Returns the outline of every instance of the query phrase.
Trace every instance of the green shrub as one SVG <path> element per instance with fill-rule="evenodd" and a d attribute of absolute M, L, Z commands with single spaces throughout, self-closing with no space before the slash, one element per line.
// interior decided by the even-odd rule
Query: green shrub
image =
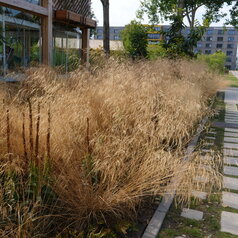
<path fill-rule="evenodd" d="M 124 47 L 126 53 L 134 59 L 139 57 L 147 57 L 148 53 L 147 48 L 148 44 L 147 37 L 147 32 L 145 27 L 140 23 L 135 21 L 131 21 L 131 23 L 125 27 L 121 34 Z"/>
<path fill-rule="evenodd" d="M 222 73 L 226 72 L 225 66 L 224 66 L 226 61 L 226 57 L 225 53 L 221 52 L 216 52 L 216 53 L 208 55 L 203 55 L 205 54 L 198 55 L 198 60 L 206 63 L 212 71 L 216 71 L 217 72 Z"/>
<path fill-rule="evenodd" d="M 155 60 L 159 57 L 165 57 L 167 56 L 167 52 L 165 48 L 161 45 L 157 45 L 153 47 L 148 47 L 148 58 L 152 60 Z"/>

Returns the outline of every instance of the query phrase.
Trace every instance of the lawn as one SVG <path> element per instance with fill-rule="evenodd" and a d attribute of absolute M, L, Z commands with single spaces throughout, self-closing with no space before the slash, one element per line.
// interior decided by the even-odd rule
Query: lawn
<path fill-rule="evenodd" d="M 234 74 L 229 73 L 226 77 L 226 81 L 227 79 L 230 83 L 230 86 L 233 87 L 238 87 L 238 78 L 233 75 Z"/>

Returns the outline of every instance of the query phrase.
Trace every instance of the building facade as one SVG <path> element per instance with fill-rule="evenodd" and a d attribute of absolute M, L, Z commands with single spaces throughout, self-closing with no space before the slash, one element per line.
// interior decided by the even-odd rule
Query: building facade
<path fill-rule="evenodd" d="M 69 71 L 77 63 L 82 63 L 87 61 L 88 52 L 87 54 L 89 35 L 89 28 L 96 28 L 96 22 L 91 19 L 91 0 L 73 0 L 69 1 L 65 0 L 0 0 L 0 76 L 3 76 L 14 71 L 19 71 L 28 66 L 33 66 L 38 64 L 42 64 L 62 67 L 65 71 Z"/>
<path fill-rule="evenodd" d="M 195 53 L 210 54 L 212 54 L 218 51 L 221 51 L 225 53 L 227 57 L 226 60 L 226 65 L 225 63 L 226 68 L 234 70 L 237 69 L 237 53 L 238 35 L 238 31 L 233 28 L 226 28 L 224 31 L 224 27 L 210 27 L 206 32 L 203 37 L 203 40 L 198 42 L 196 47 L 194 49 Z"/>
<path fill-rule="evenodd" d="M 148 35 L 148 41 L 149 45 L 155 45 L 159 43 L 162 39 L 161 30 L 163 30 L 163 26 L 159 25 L 152 27 L 148 25 L 145 25 L 146 29 L 147 27 Z M 120 41 L 121 39 L 121 31 L 125 28 L 123 27 L 112 27 L 114 26 L 110 27 L 110 40 L 115 41 Z M 94 37 L 95 40 L 103 40 L 103 27 L 99 26 L 100 27 L 97 27 Z"/>
<path fill-rule="evenodd" d="M 229 69 L 237 69 L 237 55 L 238 35 L 238 31 L 230 27 L 226 28 L 220 27 L 209 27 L 205 33 L 201 41 L 198 42 L 196 47 L 194 47 L 194 52 L 197 53 L 208 54 L 212 54 L 218 51 L 221 51 L 225 53 L 227 57 L 225 66 Z M 163 26 L 154 26 L 154 30 L 148 30 L 148 42 L 150 46 L 156 45 L 162 40 L 161 31 L 167 31 L 170 27 L 165 25 Z M 121 40 L 120 33 L 125 27 L 110 27 L 110 40 Z M 103 39 L 103 27 L 97 27 L 96 32 L 94 39 Z M 183 30 L 183 33 L 185 36 L 189 34 L 190 30 L 189 28 Z"/>

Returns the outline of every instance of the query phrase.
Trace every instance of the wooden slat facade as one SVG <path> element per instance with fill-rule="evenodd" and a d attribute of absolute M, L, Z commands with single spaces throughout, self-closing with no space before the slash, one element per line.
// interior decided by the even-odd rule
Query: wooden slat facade
<path fill-rule="evenodd" d="M 57 21 L 72 23 L 72 25 L 74 25 L 83 28 L 96 28 L 96 21 L 95 21 L 90 18 L 84 16 L 80 14 L 75 13 L 67 10 L 56 10 L 55 13 L 55 20 Z"/>
<path fill-rule="evenodd" d="M 53 0 L 53 6 L 54 10 L 67 10 L 84 16 L 85 17 L 89 17 L 90 19 L 91 13 L 91 0 Z"/>

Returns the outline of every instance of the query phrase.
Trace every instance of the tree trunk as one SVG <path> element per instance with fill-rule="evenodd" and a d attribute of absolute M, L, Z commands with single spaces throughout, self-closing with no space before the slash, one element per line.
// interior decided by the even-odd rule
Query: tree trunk
<path fill-rule="evenodd" d="M 108 56 L 110 55 L 110 32 L 109 15 L 109 0 L 101 0 L 103 7 L 103 16 L 104 20 L 103 27 L 104 30 L 103 35 L 103 45 L 104 51 L 107 57 Z"/>
<path fill-rule="evenodd" d="M 179 32 L 179 35 L 182 35 L 182 26 L 183 22 L 184 14 L 185 3 L 184 0 L 178 0 L 177 5 L 178 10 L 177 11 L 177 20 L 180 21 L 181 25 L 181 29 L 180 27 L 178 34 Z"/>

